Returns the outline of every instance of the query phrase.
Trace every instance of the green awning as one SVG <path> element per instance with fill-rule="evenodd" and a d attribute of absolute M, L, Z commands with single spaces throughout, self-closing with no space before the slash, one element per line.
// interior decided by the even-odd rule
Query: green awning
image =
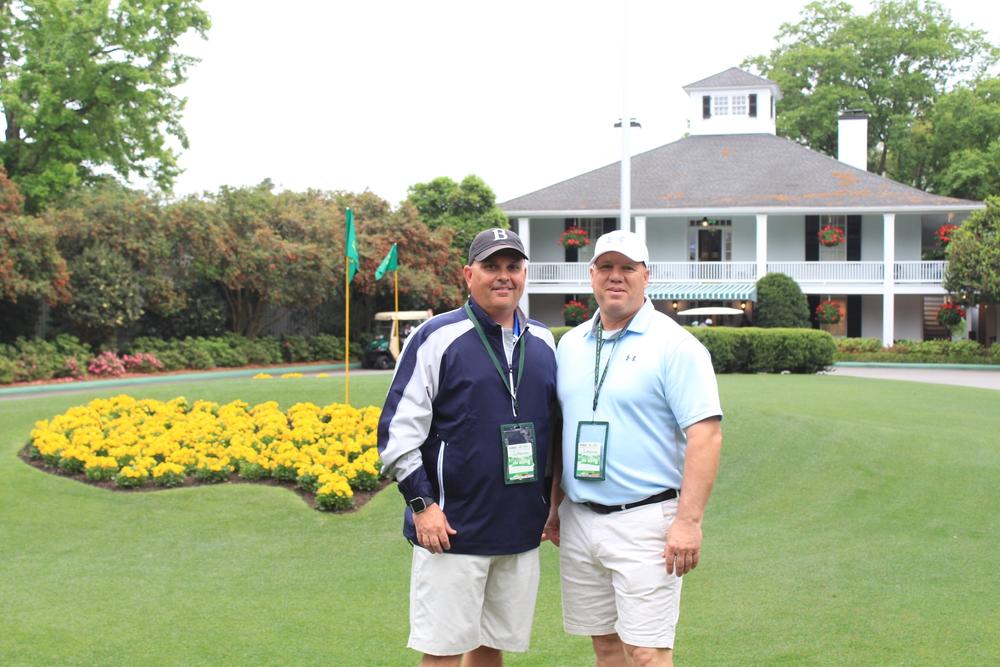
<path fill-rule="evenodd" d="M 718 301 L 733 300 L 741 300 L 756 301 L 756 284 L 752 282 L 662 282 L 648 284 L 646 292 L 648 297 L 652 300 Z"/>

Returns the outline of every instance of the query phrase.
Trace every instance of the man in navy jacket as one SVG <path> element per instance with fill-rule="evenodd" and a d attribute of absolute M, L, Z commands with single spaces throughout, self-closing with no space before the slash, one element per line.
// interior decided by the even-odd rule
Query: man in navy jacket
<path fill-rule="evenodd" d="M 404 536 L 414 545 L 411 570 L 409 647 L 422 652 L 425 665 L 458 665 L 465 654 L 465 667 L 502 664 L 502 651 L 524 651 L 528 649 L 539 576 L 538 547 L 548 512 L 549 489 L 546 478 L 556 399 L 554 339 L 542 324 L 527 320 L 517 307 L 525 286 L 528 259 L 520 238 L 510 230 L 490 229 L 475 236 L 464 275 L 471 297 L 463 307 L 434 317 L 416 329 L 407 340 L 386 399 L 378 429 L 378 446 L 384 469 L 395 478 L 407 504 L 404 516 Z"/>

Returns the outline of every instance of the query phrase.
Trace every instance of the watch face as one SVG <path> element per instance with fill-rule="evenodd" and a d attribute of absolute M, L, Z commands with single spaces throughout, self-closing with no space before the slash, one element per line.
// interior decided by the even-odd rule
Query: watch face
<path fill-rule="evenodd" d="M 409 501 L 409 505 L 411 509 L 414 513 L 418 513 L 424 511 L 427 505 L 425 499 L 422 497 L 418 497 Z"/>

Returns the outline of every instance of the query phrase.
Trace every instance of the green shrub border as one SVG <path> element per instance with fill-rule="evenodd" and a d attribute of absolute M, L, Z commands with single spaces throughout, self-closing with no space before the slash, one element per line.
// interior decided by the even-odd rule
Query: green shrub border
<path fill-rule="evenodd" d="M 958 340 L 896 341 L 892 347 L 884 347 L 880 339 L 874 338 L 850 338 L 846 339 L 836 339 L 837 349 L 834 360 L 839 363 L 846 362 L 887 364 L 958 365 L 1000 365 L 1000 344 L 995 344 L 987 348 L 975 341 L 967 340 Z"/>
<path fill-rule="evenodd" d="M 815 373 L 832 365 L 837 348 L 833 337 L 825 331 L 799 328 L 711 327 L 684 327 L 690 332 L 707 348 L 711 355 L 714 369 L 718 373 Z M 571 327 L 551 327 L 551 331 L 557 342 Z"/>
<path fill-rule="evenodd" d="M 194 370 L 333 361 L 339 361 L 343 355 L 343 339 L 333 335 L 323 334 L 311 337 L 295 336 L 248 338 L 233 333 L 217 337 L 192 337 L 168 340 L 149 337 L 139 337 L 115 352 L 119 355 L 145 353 L 154 355 L 163 365 L 163 371 Z M 100 353 L 72 336 L 62 334 L 52 341 L 18 338 L 13 345 L 0 345 L 0 385 L 21 382 L 41 381 L 67 377 L 80 378 L 85 376 L 88 362 Z M 361 345 L 355 342 L 351 346 L 351 360 L 359 360 L 362 355 Z"/>

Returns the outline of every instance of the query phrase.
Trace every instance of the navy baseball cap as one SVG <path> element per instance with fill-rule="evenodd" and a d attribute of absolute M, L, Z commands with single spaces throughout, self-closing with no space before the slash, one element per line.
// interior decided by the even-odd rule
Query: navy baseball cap
<path fill-rule="evenodd" d="M 481 261 L 501 250 L 512 250 L 521 255 L 524 259 L 528 259 L 522 242 L 518 235 L 511 230 L 499 228 L 492 228 L 479 232 L 470 245 L 468 262 L 470 266 L 474 261 Z"/>

